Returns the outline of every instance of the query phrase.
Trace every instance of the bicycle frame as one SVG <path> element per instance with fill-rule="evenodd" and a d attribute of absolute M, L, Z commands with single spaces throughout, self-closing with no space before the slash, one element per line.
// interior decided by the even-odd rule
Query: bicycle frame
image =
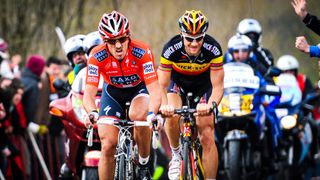
<path fill-rule="evenodd" d="M 188 92 L 187 102 L 187 106 L 183 106 L 182 109 L 175 109 L 175 114 L 177 114 L 181 115 L 180 120 L 182 120 L 182 131 L 180 136 L 181 138 L 181 143 L 183 146 L 183 161 L 181 169 L 180 179 L 186 180 L 187 179 L 191 177 L 191 179 L 196 180 L 197 178 L 201 179 L 205 179 L 204 173 L 204 169 L 203 169 L 199 152 L 200 144 L 198 138 L 195 138 L 196 134 L 195 135 L 196 131 L 195 118 L 193 114 L 197 111 L 194 109 L 190 108 L 190 101 L 192 94 Z"/>
<path fill-rule="evenodd" d="M 148 127 L 152 124 L 150 122 L 142 121 L 133 121 L 122 119 L 124 120 L 117 120 L 109 118 L 102 118 L 98 120 L 97 124 L 103 124 L 112 125 L 118 128 L 119 130 L 118 139 L 118 143 L 116 148 L 116 152 L 115 156 L 116 160 L 115 177 L 118 177 L 119 180 L 126 179 L 134 179 L 134 164 L 135 164 L 134 160 L 135 156 L 134 151 L 132 134 L 130 130 L 132 127 L 141 126 Z"/>

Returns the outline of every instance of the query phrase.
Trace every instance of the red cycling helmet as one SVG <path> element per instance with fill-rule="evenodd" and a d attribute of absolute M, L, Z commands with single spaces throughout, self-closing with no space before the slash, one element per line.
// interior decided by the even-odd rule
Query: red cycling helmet
<path fill-rule="evenodd" d="M 112 39 L 116 37 L 124 35 L 128 35 L 130 31 L 129 28 L 129 22 L 127 18 L 123 15 L 120 13 L 116 11 L 112 11 L 112 12 L 108 14 L 106 13 L 103 14 L 100 21 L 98 26 L 98 30 L 103 39 Z"/>

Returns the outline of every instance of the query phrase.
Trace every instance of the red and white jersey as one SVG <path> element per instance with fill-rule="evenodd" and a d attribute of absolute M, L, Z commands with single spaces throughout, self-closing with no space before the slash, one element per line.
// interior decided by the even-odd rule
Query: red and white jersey
<path fill-rule="evenodd" d="M 143 82 L 147 85 L 157 80 L 157 74 L 155 70 L 154 59 L 153 55 L 149 47 L 143 43 L 135 40 L 131 40 L 126 54 L 122 61 L 117 60 L 112 56 L 108 50 L 107 46 L 104 44 L 99 45 L 92 50 L 89 56 L 88 63 L 86 82 L 86 84 L 90 84 L 98 87 L 99 82 L 100 78 L 100 73 L 107 84 L 120 88 L 134 87 Z"/>

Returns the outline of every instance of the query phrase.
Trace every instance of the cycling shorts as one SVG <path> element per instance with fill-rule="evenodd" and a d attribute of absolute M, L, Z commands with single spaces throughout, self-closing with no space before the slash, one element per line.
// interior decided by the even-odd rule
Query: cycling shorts
<path fill-rule="evenodd" d="M 103 88 L 103 90 L 100 103 L 100 107 L 99 116 L 106 116 L 111 118 L 120 119 L 125 119 L 126 102 L 131 102 L 135 97 L 142 96 L 149 96 L 149 94 L 144 83 L 140 83 L 140 84 L 134 87 L 126 88 L 118 88 L 114 86 L 104 83 Z"/>
<path fill-rule="evenodd" d="M 209 83 L 203 84 L 193 88 L 187 88 L 179 86 L 178 84 L 173 81 L 171 81 L 169 86 L 167 89 L 167 93 L 174 93 L 179 94 L 180 98 L 181 97 L 183 105 L 186 105 L 186 101 L 187 93 L 191 92 L 192 94 L 192 98 L 191 105 L 190 103 L 191 108 L 196 108 L 196 106 L 199 102 L 204 103 L 208 102 L 209 99 L 211 95 L 212 90 L 212 86 L 211 83 Z"/>

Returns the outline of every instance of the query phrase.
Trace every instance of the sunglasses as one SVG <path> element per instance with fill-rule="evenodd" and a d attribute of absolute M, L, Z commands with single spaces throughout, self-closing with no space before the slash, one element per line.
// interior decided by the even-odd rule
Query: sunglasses
<path fill-rule="evenodd" d="M 128 37 L 129 36 L 125 36 L 115 39 L 106 39 L 105 42 L 112 45 L 115 45 L 117 42 L 118 40 L 121 44 L 127 41 Z"/>
<path fill-rule="evenodd" d="M 188 36 L 184 35 L 182 35 L 185 39 L 185 40 L 189 42 L 193 42 L 194 41 L 199 42 L 204 38 L 205 34 L 202 34 L 202 35 L 195 37 Z"/>

